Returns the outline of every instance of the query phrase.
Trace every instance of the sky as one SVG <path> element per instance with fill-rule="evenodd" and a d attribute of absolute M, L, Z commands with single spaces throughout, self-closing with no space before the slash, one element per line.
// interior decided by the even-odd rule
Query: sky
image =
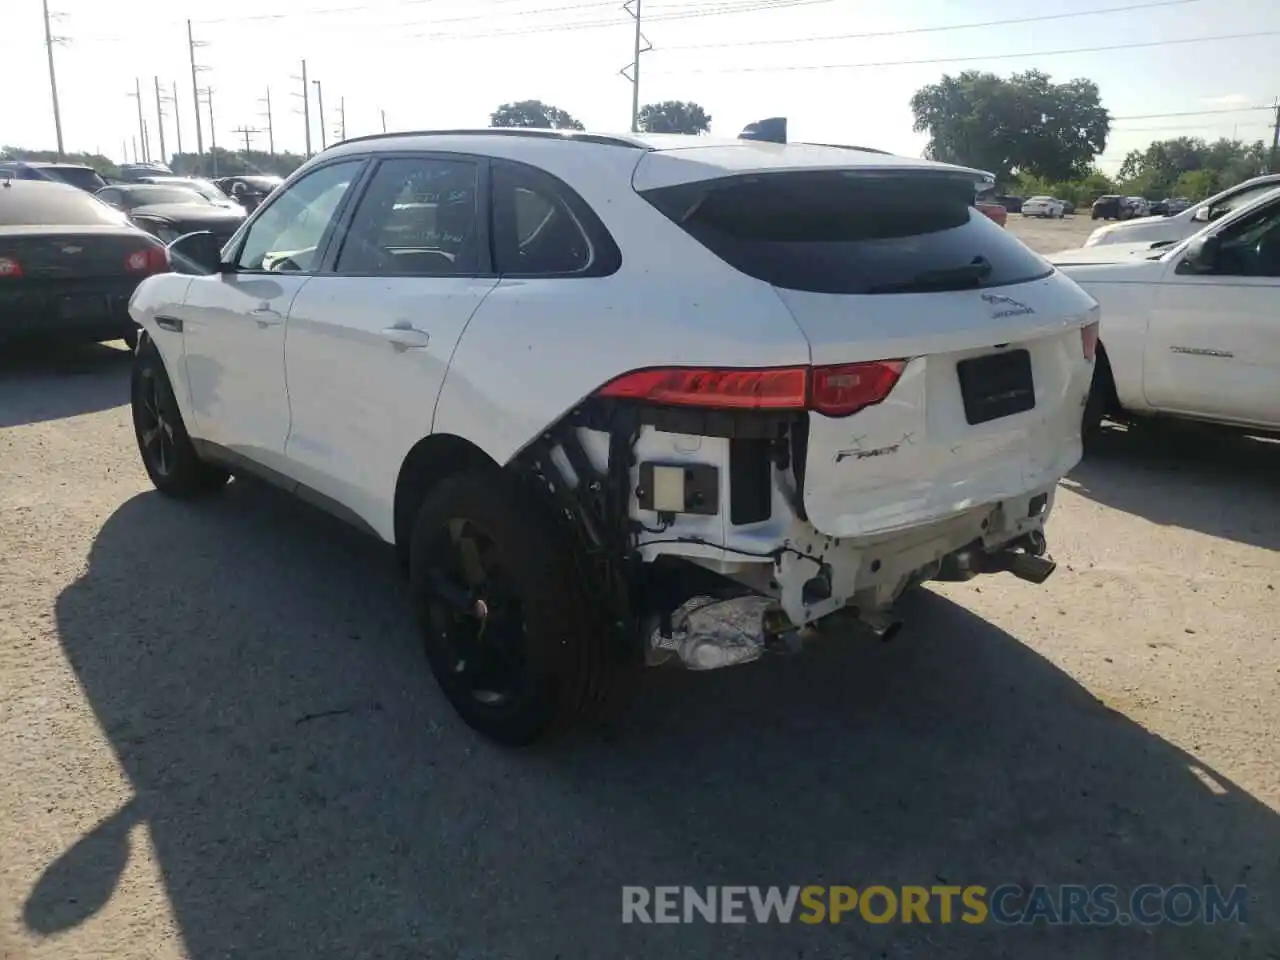
<path fill-rule="evenodd" d="M 919 156 L 927 137 L 913 132 L 908 99 L 922 86 L 969 68 L 1008 74 L 1036 67 L 1058 81 L 1092 78 L 1116 121 L 1099 166 L 1114 174 L 1128 150 L 1180 135 L 1270 140 L 1271 105 L 1280 93 L 1280 2 L 1269 0 L 897 0 L 642 0 L 643 34 L 653 49 L 641 56 L 640 101 L 695 100 L 709 110 L 714 135 L 734 136 L 750 121 L 784 114 L 794 140 L 851 143 Z M 180 0 L 140 4 L 138 16 L 120 12 L 134 5 L 98 0 L 49 0 L 64 146 L 130 160 L 139 135 L 138 88 L 154 157 L 158 157 L 156 79 L 163 95 L 165 148 L 172 154 L 179 136 L 170 99 L 175 89 L 183 149 L 196 142 L 187 19 L 196 42 L 199 86 L 212 88 L 213 135 L 220 147 L 244 146 L 244 127 L 254 148 L 268 148 L 266 96 L 271 95 L 274 148 L 301 152 L 305 139 L 300 73 L 306 60 L 314 150 L 322 140 L 317 94 L 323 99 L 323 136 L 330 144 L 341 135 L 342 113 L 347 136 L 391 130 L 487 126 L 489 113 L 502 102 L 536 98 L 563 108 L 595 131 L 626 131 L 630 123 L 632 86 L 619 72 L 633 57 L 634 21 L 617 0 Z M 49 150 L 56 144 L 41 0 L 7 0 L 0 32 L 0 143 Z M 209 143 L 209 108 L 202 103 L 201 123 Z"/>

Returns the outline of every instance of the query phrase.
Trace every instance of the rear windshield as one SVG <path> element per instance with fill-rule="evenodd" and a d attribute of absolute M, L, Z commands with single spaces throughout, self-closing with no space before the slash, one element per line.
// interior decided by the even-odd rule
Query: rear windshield
<path fill-rule="evenodd" d="M 172 203 L 200 203 L 205 200 L 193 187 L 183 186 L 167 186 L 155 185 L 147 186 L 129 187 L 123 191 L 130 206 L 141 206 Z"/>
<path fill-rule="evenodd" d="M 80 189 L 92 192 L 108 184 L 94 169 L 83 167 L 46 167 L 42 169 L 46 175 Z"/>
<path fill-rule="evenodd" d="M 127 223 L 127 217 L 86 193 L 63 186 L 36 182 L 16 182 L 7 188 L 0 187 L 0 226 L 54 225 L 61 226 L 120 225 Z"/>
<path fill-rule="evenodd" d="M 781 288 L 832 294 L 867 294 L 984 288 L 1024 282 L 1050 275 L 1053 267 L 975 208 L 973 179 L 949 175 L 821 171 L 751 175 L 645 191 L 645 198 L 707 248 L 741 272 Z"/>

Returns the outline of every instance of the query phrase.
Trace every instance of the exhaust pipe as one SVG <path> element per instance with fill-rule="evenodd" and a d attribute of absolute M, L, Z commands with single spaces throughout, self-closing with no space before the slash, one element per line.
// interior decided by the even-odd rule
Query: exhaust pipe
<path fill-rule="evenodd" d="M 884 613 L 868 613 L 859 617 L 859 622 L 881 642 L 890 642 L 899 632 L 903 625 L 900 619 L 890 614 Z"/>

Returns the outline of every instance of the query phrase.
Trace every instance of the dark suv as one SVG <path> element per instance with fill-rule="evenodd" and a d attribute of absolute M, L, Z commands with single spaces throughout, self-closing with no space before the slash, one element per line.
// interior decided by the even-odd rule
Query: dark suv
<path fill-rule="evenodd" d="M 64 183 L 88 192 L 93 193 L 107 185 L 106 180 L 92 168 L 83 165 L 36 161 L 0 160 L 0 179 L 38 180 Z"/>
<path fill-rule="evenodd" d="M 1104 195 L 1095 200 L 1092 206 L 1091 219 L 1118 220 L 1124 220 L 1132 217 L 1133 212 L 1125 197 L 1118 195 Z"/>

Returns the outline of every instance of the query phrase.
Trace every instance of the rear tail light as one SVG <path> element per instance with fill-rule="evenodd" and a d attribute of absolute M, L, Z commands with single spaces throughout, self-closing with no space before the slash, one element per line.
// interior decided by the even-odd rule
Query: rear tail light
<path fill-rule="evenodd" d="M 151 274 L 169 272 L 170 265 L 166 249 L 160 246 L 152 246 L 145 249 L 133 252 L 126 258 L 125 265 L 126 272 L 139 274 Z"/>
<path fill-rule="evenodd" d="M 807 395 L 808 367 L 746 369 L 664 368 L 640 370 L 624 375 L 609 383 L 598 392 L 600 396 L 641 400 L 657 404 L 717 409 L 769 410 L 774 409 L 805 409 Z"/>
<path fill-rule="evenodd" d="M 22 277 L 22 271 L 20 263 L 15 259 L 11 257 L 0 257 L 0 279 L 14 278 L 18 278 Z"/>
<path fill-rule="evenodd" d="M 831 417 L 848 416 L 885 399 L 897 383 L 906 365 L 906 360 L 886 360 L 860 363 L 817 367 L 813 368 L 810 395 L 810 408 Z"/>
<path fill-rule="evenodd" d="M 635 371 L 613 380 L 598 391 L 598 396 L 642 401 L 655 404 L 718 410 L 811 410 L 833 417 L 844 417 L 884 400 L 896 384 L 906 364 L 906 360 L 885 360 L 860 363 L 813 367 L 806 366 L 756 369 L 660 368 Z"/>
<path fill-rule="evenodd" d="M 1094 321 L 1081 328 L 1081 332 L 1082 346 L 1084 358 L 1091 361 L 1095 359 L 1099 337 L 1099 323 Z"/>

